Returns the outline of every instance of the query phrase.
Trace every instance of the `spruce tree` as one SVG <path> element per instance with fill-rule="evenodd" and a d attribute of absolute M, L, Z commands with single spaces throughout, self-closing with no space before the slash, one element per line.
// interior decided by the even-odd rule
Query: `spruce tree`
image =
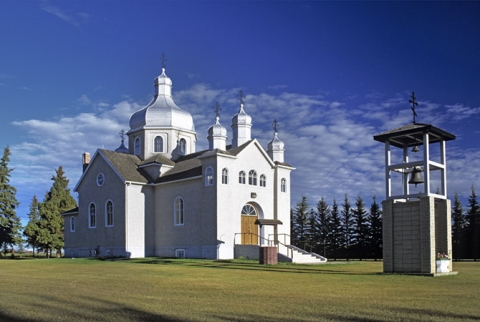
<path fill-rule="evenodd" d="M 310 251 L 317 252 L 317 248 L 319 243 L 318 234 L 319 236 L 319 228 L 318 215 L 315 211 L 311 209 L 307 217 L 307 224 L 306 241 L 306 245 L 310 247 Z"/>
<path fill-rule="evenodd" d="M 39 252 L 38 251 L 39 245 L 40 247 L 40 242 L 38 241 L 40 233 L 39 223 L 41 218 L 40 215 L 40 210 L 39 208 L 40 204 L 36 196 L 34 195 L 31 203 L 29 209 L 28 218 L 29 216 L 29 221 L 25 228 L 23 233 L 26 238 L 28 245 L 32 246 L 33 250 L 33 256 L 35 256 L 35 251 Z"/>
<path fill-rule="evenodd" d="M 376 195 L 373 198 L 373 203 L 371 204 L 370 211 L 368 218 L 368 220 L 370 223 L 369 236 L 368 240 L 369 250 L 370 253 L 376 261 L 378 259 L 383 258 L 382 249 L 383 242 L 382 231 L 383 227 L 382 226 L 382 212 L 376 200 Z"/>
<path fill-rule="evenodd" d="M 308 216 L 310 212 L 309 207 L 307 200 L 304 195 L 301 202 L 297 203 L 296 207 L 292 210 L 292 214 L 291 219 L 292 220 L 291 229 L 292 233 L 291 234 L 292 244 L 305 250 L 306 241 L 307 241 Z"/>
<path fill-rule="evenodd" d="M 331 229 L 331 212 L 330 208 L 325 201 L 323 196 L 317 205 L 318 231 L 318 240 L 319 248 L 322 254 L 322 256 L 327 257 L 327 250 L 329 246 L 329 236 Z"/>
<path fill-rule="evenodd" d="M 343 226 L 344 243 L 346 259 L 349 260 L 350 258 L 350 248 L 352 244 L 354 235 L 354 230 L 355 228 L 353 218 L 353 213 L 350 202 L 347 195 L 345 195 L 344 202 L 342 205 L 341 217 Z"/>
<path fill-rule="evenodd" d="M 41 247 L 48 251 L 50 256 L 52 250 L 56 250 L 57 257 L 61 256 L 61 251 L 64 246 L 64 219 L 61 214 L 76 207 L 76 201 L 71 195 L 68 186 L 69 181 L 65 176 L 62 166 L 60 166 L 56 172 L 56 176 L 52 176 L 53 184 L 49 191 L 47 192 L 43 201 L 40 205 L 40 214 L 41 218 L 39 222 L 39 240 Z"/>
<path fill-rule="evenodd" d="M 336 260 L 338 256 L 338 250 L 344 245 L 343 238 L 343 228 L 341 219 L 339 211 L 338 205 L 335 199 L 334 199 L 331 211 L 331 220 L 330 233 L 328 236 L 328 240 L 329 247 L 331 251 L 331 256 L 333 256 L 333 259 Z"/>
<path fill-rule="evenodd" d="M 475 191 L 473 185 L 471 189 L 471 194 L 468 200 L 467 220 L 468 228 L 468 234 L 467 243 L 470 247 L 470 256 L 476 261 L 480 255 L 478 254 L 480 239 L 480 233 L 478 225 L 480 225 L 480 208 Z"/>
<path fill-rule="evenodd" d="M 453 259 L 457 260 L 464 257 L 464 252 L 462 248 L 465 243 L 464 239 L 465 235 L 465 230 L 466 222 L 464 213 L 462 205 L 457 192 L 455 192 L 453 208 L 452 209 L 452 237 Z"/>
<path fill-rule="evenodd" d="M 22 242 L 20 232 L 21 228 L 21 223 L 19 218 L 16 214 L 16 208 L 18 207 L 19 203 L 16 198 L 16 188 L 10 185 L 10 180 L 12 169 L 10 169 L 8 165 L 10 161 L 10 150 L 8 146 L 4 149 L 3 157 L 0 162 L 0 246 L 4 248 L 5 254 L 8 246 L 12 246 L 12 257 L 14 253 L 13 246 Z"/>
<path fill-rule="evenodd" d="M 366 212 L 363 199 L 359 195 L 356 200 L 355 209 L 352 210 L 353 216 L 354 227 L 353 234 L 353 241 L 355 245 L 357 250 L 357 254 L 360 260 L 364 259 L 367 245 L 368 235 L 368 230 L 369 230 L 367 218 L 367 210 Z"/>

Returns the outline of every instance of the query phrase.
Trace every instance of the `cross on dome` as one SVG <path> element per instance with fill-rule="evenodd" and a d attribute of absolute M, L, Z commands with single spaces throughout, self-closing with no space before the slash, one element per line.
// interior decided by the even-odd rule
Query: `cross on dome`
<path fill-rule="evenodd" d="M 244 90 L 240 90 L 237 96 L 239 100 L 240 104 L 244 104 L 243 98 L 245 98 L 245 95 L 243 91 Z"/>
<path fill-rule="evenodd" d="M 119 133 L 119 134 L 121 138 L 121 142 L 124 143 L 125 134 L 126 132 L 122 129 Z"/>
<path fill-rule="evenodd" d="M 217 101 L 213 107 L 211 108 L 213 109 L 215 113 L 217 118 L 219 118 L 220 114 L 219 112 L 223 109 L 219 107 L 221 106 L 220 105 L 218 101 Z"/>
<path fill-rule="evenodd" d="M 272 126 L 274 130 L 275 134 L 276 133 L 278 132 L 279 122 L 276 120 L 278 119 L 274 119 L 273 123 L 272 121 Z"/>
<path fill-rule="evenodd" d="M 163 51 L 160 59 L 162 63 L 162 69 L 165 69 L 166 66 L 165 63 L 167 60 L 164 52 Z"/>

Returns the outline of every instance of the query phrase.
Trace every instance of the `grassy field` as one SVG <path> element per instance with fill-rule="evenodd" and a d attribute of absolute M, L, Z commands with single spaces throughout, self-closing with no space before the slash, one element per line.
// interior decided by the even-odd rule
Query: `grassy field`
<path fill-rule="evenodd" d="M 216 261 L 149 258 L 138 260 L 106 261 L 83 259 L 34 259 L 0 260 L 0 321 L 7 321 L 480 321 L 480 263 L 468 262 L 454 263 L 454 270 L 459 271 L 458 276 L 432 277 L 392 275 L 382 275 L 382 262 L 358 262 L 312 266 L 280 264 L 275 266 L 263 266 L 251 261 L 220 262 Z"/>

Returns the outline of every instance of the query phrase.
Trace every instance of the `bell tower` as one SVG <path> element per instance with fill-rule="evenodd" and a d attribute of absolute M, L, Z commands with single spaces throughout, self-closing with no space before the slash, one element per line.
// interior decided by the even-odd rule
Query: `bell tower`
<path fill-rule="evenodd" d="M 451 238 L 451 203 L 447 196 L 446 163 L 446 141 L 455 140 L 456 136 L 430 124 L 416 123 L 417 114 L 415 108 L 418 104 L 413 92 L 410 100 L 413 117 L 413 123 L 375 135 L 374 140 L 384 143 L 385 147 L 385 178 L 386 200 L 382 201 L 383 209 L 383 260 L 385 273 L 404 273 L 433 275 L 451 273 L 452 269 L 451 254 L 452 249 Z M 448 269 L 436 269 L 436 254 L 446 254 L 449 259 Z"/>

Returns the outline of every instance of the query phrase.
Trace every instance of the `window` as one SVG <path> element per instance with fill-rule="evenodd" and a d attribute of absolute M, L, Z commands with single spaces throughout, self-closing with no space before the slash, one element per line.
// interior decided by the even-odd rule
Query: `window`
<path fill-rule="evenodd" d="M 260 177 L 260 186 L 262 187 L 266 187 L 266 177 L 263 173 Z"/>
<path fill-rule="evenodd" d="M 179 154 L 181 155 L 185 155 L 186 153 L 186 140 L 182 138 L 181 140 L 180 138 L 179 149 Z"/>
<path fill-rule="evenodd" d="M 96 226 L 96 208 L 94 203 L 91 203 L 89 207 L 89 228 L 95 228 Z"/>
<path fill-rule="evenodd" d="M 140 149 L 141 151 L 140 147 L 141 143 L 140 145 L 140 138 L 137 137 L 135 140 L 134 145 L 134 154 L 136 155 L 140 155 Z"/>
<path fill-rule="evenodd" d="M 183 249 L 176 249 L 175 252 L 175 257 L 178 258 L 185 258 L 185 250 Z"/>
<path fill-rule="evenodd" d="M 228 184 L 228 169 L 224 168 L 222 171 L 222 184 Z"/>
<path fill-rule="evenodd" d="M 287 179 L 283 178 L 281 180 L 281 192 L 286 192 L 286 180 Z"/>
<path fill-rule="evenodd" d="M 70 220 L 70 232 L 75 232 L 75 217 L 71 217 Z"/>
<path fill-rule="evenodd" d="M 154 152 L 158 153 L 160 152 L 164 152 L 163 149 L 163 138 L 160 136 L 156 136 L 154 140 Z"/>
<path fill-rule="evenodd" d="M 182 198 L 181 197 L 177 197 L 175 200 L 174 207 L 174 217 L 175 215 L 174 222 L 175 226 L 184 225 L 184 202 Z"/>
<path fill-rule="evenodd" d="M 249 173 L 249 185 L 257 185 L 257 175 L 256 171 L 252 170 L 250 170 Z"/>
<path fill-rule="evenodd" d="M 105 181 L 105 178 L 103 173 L 99 173 L 97 176 L 97 184 L 98 186 L 102 186 Z"/>
<path fill-rule="evenodd" d="M 112 227 L 114 224 L 114 217 L 113 202 L 110 200 L 108 200 L 106 204 L 106 226 L 108 227 Z"/>
<path fill-rule="evenodd" d="M 208 186 L 213 186 L 214 184 L 214 172 L 212 167 L 208 167 L 205 171 L 205 185 Z"/>
<path fill-rule="evenodd" d="M 245 173 L 244 171 L 240 171 L 239 176 L 239 184 L 245 184 Z"/>
<path fill-rule="evenodd" d="M 248 204 L 246 204 L 242 209 L 241 215 L 255 216 L 257 215 L 256 210 L 252 205 Z"/>

